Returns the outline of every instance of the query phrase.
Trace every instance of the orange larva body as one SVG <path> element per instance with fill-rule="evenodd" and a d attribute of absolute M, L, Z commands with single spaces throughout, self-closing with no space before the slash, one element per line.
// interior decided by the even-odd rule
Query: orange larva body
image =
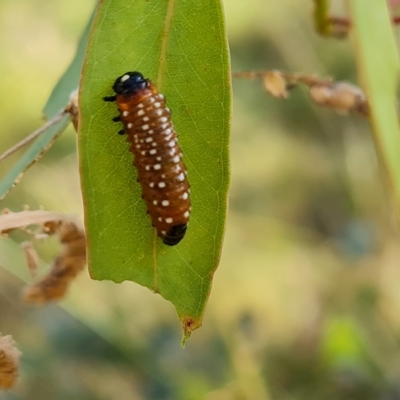
<path fill-rule="evenodd" d="M 138 72 L 128 72 L 117 79 L 113 87 L 117 96 L 105 97 L 105 101 L 116 101 L 120 115 L 113 120 L 122 122 L 125 129 L 119 133 L 125 133 L 130 144 L 130 150 L 134 155 L 134 164 L 138 172 L 138 180 L 142 188 L 142 196 L 146 203 L 148 212 L 152 220 L 152 224 L 157 230 L 158 236 L 162 238 L 164 243 L 171 246 L 179 243 L 184 236 L 188 222 L 190 211 L 189 186 L 186 175 L 186 168 L 182 160 L 182 153 L 177 141 L 177 136 L 170 118 L 170 110 L 166 108 L 164 96 L 160 94 L 150 80 L 146 79 Z"/>

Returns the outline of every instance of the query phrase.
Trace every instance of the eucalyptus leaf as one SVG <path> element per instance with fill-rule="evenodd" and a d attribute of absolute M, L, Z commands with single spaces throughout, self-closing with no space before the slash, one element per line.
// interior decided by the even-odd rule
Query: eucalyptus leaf
<path fill-rule="evenodd" d="M 227 195 L 229 179 L 229 160 L 228 149 L 231 94 L 229 60 L 222 8 L 219 0 L 175 1 L 104 0 L 99 6 L 89 46 L 80 90 L 81 130 L 79 138 L 79 149 L 87 235 L 89 271 L 94 279 L 107 279 L 119 282 L 130 280 L 147 287 L 173 303 L 181 320 L 186 337 L 200 325 L 214 274 L 220 258 L 227 208 Z M 165 95 L 180 142 L 191 188 L 192 211 L 186 237 L 176 246 L 170 247 L 163 244 L 152 227 L 144 202 L 141 198 L 141 186 L 136 182 L 137 172 L 133 166 L 133 155 L 128 151 L 129 145 L 124 137 L 116 134 L 123 126 L 110 120 L 118 114 L 115 104 L 103 102 L 102 97 L 113 95 L 112 86 L 116 78 L 127 72 L 136 70 L 152 80 L 160 92 Z"/>
<path fill-rule="evenodd" d="M 349 0 L 348 5 L 352 20 L 353 37 L 357 59 L 357 66 L 363 88 L 366 93 L 369 105 L 371 121 L 377 152 L 397 204 L 397 211 L 400 211 L 400 131 L 398 117 L 398 102 L 397 95 L 399 80 L 400 65 L 397 47 L 390 14 L 386 0 L 376 0 L 367 4 L 362 0 Z"/>

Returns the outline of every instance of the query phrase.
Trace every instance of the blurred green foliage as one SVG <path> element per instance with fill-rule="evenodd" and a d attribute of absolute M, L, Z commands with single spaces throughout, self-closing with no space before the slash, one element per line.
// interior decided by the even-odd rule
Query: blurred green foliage
<path fill-rule="evenodd" d="M 313 106 L 301 89 L 296 89 L 288 100 L 275 100 L 264 93 L 259 82 L 235 81 L 232 144 L 232 178 L 228 224 L 223 253 L 202 327 L 182 350 L 179 345 L 180 332 L 172 306 L 142 287 L 129 283 L 92 282 L 85 273 L 77 280 L 62 307 L 56 305 L 38 309 L 21 305 L 19 297 L 23 283 L 17 276 L 27 275 L 20 248 L 10 239 L 0 240 L 0 264 L 6 268 L 0 272 L 0 332 L 13 335 L 22 353 L 20 378 L 14 390 L 0 394 L 0 400 L 73 399 L 171 399 L 186 400 L 275 399 L 306 400 L 333 399 L 394 400 L 400 398 L 399 372 L 400 346 L 400 241 L 377 163 L 368 123 L 359 117 L 342 116 Z M 91 13 L 94 2 L 27 0 L 0 2 L 0 44 L 4 61 L 0 64 L 2 151 L 39 126 L 41 107 L 73 55 L 77 41 Z M 350 41 L 321 38 L 313 30 L 311 1 L 283 0 L 279 2 L 225 0 L 233 70 L 277 68 L 295 72 L 314 73 L 357 82 L 353 52 Z M 18 211 L 23 204 L 82 215 L 74 132 L 69 129 L 1 205 Z M 49 263 L 58 249 L 54 241 L 39 245 L 40 256 Z M 19 155 L 0 165 L 3 175 Z M 340 14 L 339 2 L 333 1 L 333 11 Z"/>

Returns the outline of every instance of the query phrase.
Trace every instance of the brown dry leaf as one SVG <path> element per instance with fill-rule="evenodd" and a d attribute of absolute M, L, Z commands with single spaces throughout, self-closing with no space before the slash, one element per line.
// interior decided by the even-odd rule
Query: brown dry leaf
<path fill-rule="evenodd" d="M 3 336 L 0 335 L 0 388 L 4 388 L 6 389 L 10 388 L 14 385 L 16 380 L 18 376 L 19 364 L 19 359 L 21 352 L 17 349 L 11 335 Z"/>
<path fill-rule="evenodd" d="M 21 244 L 21 246 L 24 252 L 28 267 L 33 277 L 36 275 L 38 269 L 39 263 L 39 258 L 37 253 L 36 250 L 31 242 L 26 241 Z"/>
<path fill-rule="evenodd" d="M 367 116 L 368 110 L 368 106 L 364 95 L 360 88 L 357 87 L 346 82 L 340 82 L 330 85 L 315 85 L 310 87 L 310 96 L 317 104 L 323 107 L 331 108 L 340 113 L 345 114 L 352 112 L 357 112 Z"/>
<path fill-rule="evenodd" d="M 86 264 L 86 240 L 84 232 L 77 224 L 71 221 L 60 221 L 57 227 L 52 220 L 47 227 L 49 232 L 58 234 L 60 241 L 63 246 L 61 254 L 56 258 L 51 267 L 49 273 L 36 283 L 25 288 L 22 295 L 24 301 L 37 304 L 44 304 L 51 301 L 62 299 L 65 295 L 70 284 L 74 279 L 84 268 Z"/>
<path fill-rule="evenodd" d="M 291 73 L 275 70 L 269 71 L 241 71 L 232 73 L 233 78 L 250 79 L 261 78 L 266 91 L 275 97 L 288 98 L 288 90 L 299 84 L 303 84 L 309 88 L 310 92 L 310 96 L 315 103 L 320 106 L 333 109 L 339 113 L 346 114 L 352 112 L 368 117 L 369 115 L 369 106 L 365 96 L 360 88 L 347 82 L 333 82 L 332 78 L 322 78 L 315 75 Z"/>
<path fill-rule="evenodd" d="M 274 70 L 276 71 L 271 71 L 266 73 L 263 77 L 263 83 L 265 90 L 273 96 L 279 98 L 287 98 L 288 96 L 286 85 L 286 81 L 281 72 Z"/>
<path fill-rule="evenodd" d="M 40 210 L 34 211 L 27 210 L 13 213 L 8 210 L 0 216 L 0 234 L 6 234 L 11 231 L 17 229 L 21 229 L 29 233 L 25 226 L 32 225 L 38 225 L 43 233 L 35 234 L 36 237 L 53 235 L 57 234 L 63 247 L 61 254 L 54 261 L 48 274 L 40 280 L 32 285 L 26 287 L 23 293 L 23 299 L 28 302 L 40 304 L 63 298 L 70 284 L 80 271 L 82 271 L 86 264 L 86 239 L 84 231 L 79 221 L 75 216 Z M 36 252 L 31 244 L 25 244 L 24 250 L 29 269 L 35 271 L 38 263 Z"/>

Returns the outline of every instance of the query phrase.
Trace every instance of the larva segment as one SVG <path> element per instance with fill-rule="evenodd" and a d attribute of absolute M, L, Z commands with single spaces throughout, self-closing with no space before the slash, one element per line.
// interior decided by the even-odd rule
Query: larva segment
<path fill-rule="evenodd" d="M 171 111 L 166 107 L 164 95 L 160 94 L 150 80 L 145 78 L 138 72 L 128 72 L 117 79 L 113 86 L 116 96 L 104 97 L 104 101 L 116 101 L 120 113 L 119 117 L 124 126 L 124 131 L 130 144 L 129 150 L 134 154 L 134 164 L 138 171 L 138 180 L 142 188 L 142 196 L 146 203 L 148 212 L 152 220 L 152 224 L 157 230 L 158 236 L 162 238 L 164 243 L 171 246 L 178 244 L 185 235 L 190 213 L 190 192 L 186 168 L 182 159 L 182 154 L 174 127 L 171 121 Z M 118 116 L 114 120 L 118 121 Z"/>

